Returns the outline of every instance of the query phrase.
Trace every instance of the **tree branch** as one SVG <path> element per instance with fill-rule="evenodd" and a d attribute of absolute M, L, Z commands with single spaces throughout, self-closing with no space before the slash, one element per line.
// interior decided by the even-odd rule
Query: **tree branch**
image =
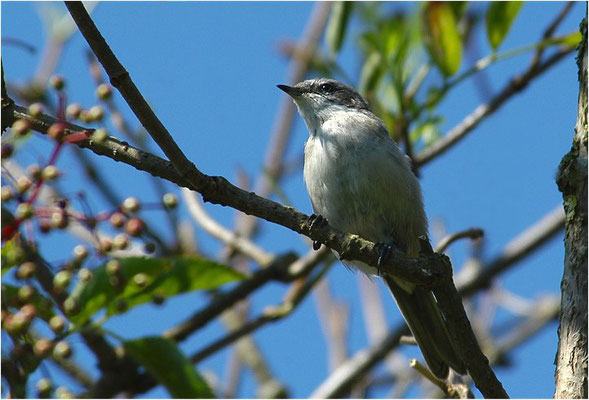
<path fill-rule="evenodd" d="M 448 150 L 456 143 L 462 139 L 477 126 L 482 121 L 493 113 L 502 105 L 514 95 L 526 88 L 532 80 L 540 75 L 574 50 L 573 46 L 568 46 L 562 48 L 541 63 L 532 65 L 522 74 L 511 79 L 496 96 L 489 101 L 478 106 L 457 125 L 453 128 L 445 135 L 415 156 L 414 162 L 418 166 L 425 164 Z"/>

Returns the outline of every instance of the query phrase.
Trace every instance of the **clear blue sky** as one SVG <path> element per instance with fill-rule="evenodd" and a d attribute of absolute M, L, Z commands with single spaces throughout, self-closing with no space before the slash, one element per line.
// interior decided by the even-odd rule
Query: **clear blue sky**
<path fill-rule="evenodd" d="M 281 40 L 295 41 L 302 32 L 314 3 L 104 3 L 100 4 L 92 15 L 99 29 L 151 105 L 188 156 L 205 174 L 222 175 L 234 182 L 239 169 L 256 178 L 260 172 L 267 143 L 278 106 L 284 95 L 274 85 L 286 82 L 288 61 L 277 53 Z M 421 169 L 421 177 L 429 221 L 442 220 L 449 232 L 477 226 L 484 229 L 486 238 L 485 259 L 497 254 L 508 241 L 563 201 L 554 181 L 559 160 L 570 148 L 576 114 L 578 84 L 574 55 L 570 55 L 482 124 L 451 151 Z M 314 302 L 310 296 L 291 317 L 262 329 L 254 335 L 275 375 L 288 386 L 292 397 L 307 397 L 328 374 L 324 340 Z M 512 354 L 512 367 L 496 370 L 511 397 L 552 397 L 554 386 L 554 360 L 557 342 L 556 323 L 551 325 Z M 2 60 L 8 82 L 23 82 L 34 73 L 45 38 L 36 3 L 2 3 L 2 36 L 20 39 L 38 48 L 35 55 L 2 42 Z M 499 285 L 523 297 L 533 299 L 540 294 L 559 293 L 564 253 L 561 235 L 500 279 Z M 206 303 L 205 297 L 195 292 L 167 302 L 164 307 L 142 306 L 122 317 L 114 317 L 105 325 L 127 339 L 160 333 Z M 94 86 L 85 61 L 86 42 L 76 33 L 66 49 L 57 71 L 66 77 L 68 98 L 87 107 L 95 103 Z M 352 353 L 365 347 L 367 341 L 357 289 L 357 277 L 337 264 L 328 277 L 335 298 L 350 305 L 351 321 L 348 344 Z M 506 50 L 536 41 L 563 3 L 526 3 L 501 49 Z M 125 165 L 106 160 L 99 164 L 103 174 L 116 177 L 118 194 L 154 201 L 158 200 L 149 179 Z M 444 130 L 453 127 L 482 100 L 471 80 L 454 91 L 440 107 L 445 119 Z M 259 243 L 270 251 L 306 250 L 298 235 L 282 227 L 264 224 Z M 493 65 L 486 76 L 495 92 L 513 75 L 529 64 L 530 53 Z M 54 262 L 66 259 L 76 242 L 55 233 L 42 242 L 42 252 Z M 66 193 L 75 193 L 83 176 L 73 156 L 68 150 L 57 163 L 67 175 L 59 187 Z M 285 181 L 284 190 L 294 207 L 309 214 L 311 210 L 300 172 Z M 252 315 L 257 315 L 266 305 L 279 304 L 286 287 L 273 283 L 253 297 Z M 181 345 L 188 355 L 208 343 L 223 331 L 216 321 Z M 339 63 L 357 80 L 359 72 L 354 38 L 345 47 Z M 307 132 L 298 115 L 288 155 L 292 160 L 300 155 Z M 587 8 L 578 2 L 556 33 L 568 33 L 576 29 Z M 198 365 L 200 371 L 212 370 L 223 379 L 227 350 Z M 46 140 L 34 139 L 33 148 L 18 157 L 25 164 L 47 156 Z M 207 205 L 207 210 L 227 227 L 232 225 L 235 213 L 231 209 Z M 460 242 L 449 250 L 455 267 L 459 270 L 468 255 L 468 244 Z M 378 283 L 388 310 L 388 323 L 394 327 L 401 318 L 388 292 Z M 198 242 L 212 257 L 220 247 L 197 227 Z M 97 373 L 79 338 L 72 339 L 78 360 Z M 239 394 L 245 397 L 255 396 L 253 376 L 246 374 Z M 483 30 L 479 29 L 475 38 L 481 57 L 490 53 Z M 105 206 L 99 194 L 89 190 L 93 211 L 102 211 Z M 162 232 L 170 233 L 159 211 L 150 211 L 145 217 L 158 221 Z M 160 387 L 146 394 L 152 397 L 167 397 L 167 392 Z M 135 120 L 119 97 L 118 103 L 135 126 Z M 396 3 L 391 8 L 417 7 L 409 3 Z M 350 39 L 358 33 L 358 24 L 353 22 Z M 465 57 L 461 68 L 472 66 L 473 61 Z M 375 396 L 387 396 L 387 391 L 376 391 Z M 54 3 L 57 10 L 64 11 L 62 4 Z M 57 373 L 56 380 L 69 381 Z M 504 322 L 510 316 L 499 315 Z M 480 9 L 484 4 L 470 5 Z"/>

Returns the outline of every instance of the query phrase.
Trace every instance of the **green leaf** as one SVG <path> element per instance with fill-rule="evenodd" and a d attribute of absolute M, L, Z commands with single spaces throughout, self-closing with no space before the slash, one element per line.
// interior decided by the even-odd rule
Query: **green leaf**
<path fill-rule="evenodd" d="M 359 89 L 360 93 L 366 94 L 372 91 L 377 87 L 378 83 L 384 72 L 381 61 L 381 57 L 379 53 L 373 52 L 368 56 L 363 65 L 360 78 Z"/>
<path fill-rule="evenodd" d="M 107 317 L 116 313 L 122 308 L 126 309 L 151 301 L 154 295 L 161 297 L 171 297 L 178 294 L 195 290 L 213 289 L 229 282 L 244 279 L 242 274 L 227 266 L 212 261 L 197 257 L 181 256 L 182 257 L 158 258 L 132 257 L 118 259 L 121 267 L 119 276 L 124 284 L 118 286 L 111 275 L 106 272 L 106 264 L 97 267 L 93 272 L 93 279 L 88 282 L 79 281 L 69 298 L 73 300 L 79 308 L 79 312 L 71 317 L 72 322 L 78 325 L 85 323 L 90 317 L 103 308 L 107 308 Z M 140 283 L 138 274 L 142 274 Z"/>
<path fill-rule="evenodd" d="M 486 24 L 488 40 L 493 50 L 496 50 L 503 41 L 520 9 L 523 3 L 520 1 L 507 1 L 503 2 L 491 2 L 487 10 L 486 17 Z"/>
<path fill-rule="evenodd" d="M 214 398 L 215 396 L 205 380 L 194 368 L 189 361 L 179 349 L 175 343 L 170 340 L 159 337 L 147 337 L 139 339 L 124 342 L 123 346 L 126 352 L 149 371 L 161 384 L 165 386 L 171 395 L 175 398 Z"/>
<path fill-rule="evenodd" d="M 343 43 L 352 11 L 354 2 L 343 1 L 333 4 L 328 24 L 326 28 L 326 39 L 330 49 L 330 57 L 332 60 L 336 58 Z"/>
<path fill-rule="evenodd" d="M 437 2 L 428 2 L 424 7 L 422 17 L 422 29 L 424 32 L 424 41 L 430 56 L 442 73 L 446 76 L 450 76 L 456 73 L 459 69 L 461 63 L 462 51 L 462 44 L 457 25 L 457 21 L 451 6 L 447 3 Z"/>

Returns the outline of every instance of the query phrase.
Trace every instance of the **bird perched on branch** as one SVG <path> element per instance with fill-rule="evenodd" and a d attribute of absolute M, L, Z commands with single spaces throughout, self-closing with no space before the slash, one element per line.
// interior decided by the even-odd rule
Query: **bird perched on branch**
<path fill-rule="evenodd" d="M 427 236 L 427 220 L 425 215 L 420 185 L 410 166 L 409 161 L 390 137 L 384 123 L 369 110 L 367 102 L 352 88 L 335 80 L 322 78 L 303 81 L 293 86 L 277 85 L 293 99 L 311 134 L 305 144 L 304 178 L 314 211 L 319 219 L 324 218 L 334 227 L 345 232 L 352 233 L 379 244 L 384 256 L 394 249 L 403 251 L 408 257 L 417 257 L 421 248 L 419 236 Z M 449 367 L 462 374 L 466 373 L 464 363 L 457 354 L 455 345 L 449 335 L 445 320 L 431 291 L 401 279 L 387 276 L 385 279 L 430 369 L 437 377 L 444 379 L 448 376 Z M 347 267 L 356 268 L 369 275 L 378 275 L 378 268 L 356 261 L 342 261 Z"/>

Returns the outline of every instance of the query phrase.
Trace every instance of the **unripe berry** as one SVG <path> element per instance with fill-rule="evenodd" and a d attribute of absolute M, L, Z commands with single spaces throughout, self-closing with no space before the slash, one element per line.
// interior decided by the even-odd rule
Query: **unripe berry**
<path fill-rule="evenodd" d="M 107 140 L 109 135 L 105 129 L 99 128 L 101 129 L 96 129 L 92 134 L 91 139 L 97 143 L 103 143 Z"/>
<path fill-rule="evenodd" d="M 35 355 L 39 358 L 43 358 L 47 357 L 53 348 L 53 342 L 50 340 L 46 338 L 40 338 L 34 343 L 33 347 L 33 351 Z"/>
<path fill-rule="evenodd" d="M 62 211 L 57 211 L 52 213 L 51 218 L 51 227 L 59 229 L 63 229 L 67 228 L 68 224 L 68 218 L 66 212 Z"/>
<path fill-rule="evenodd" d="M 123 213 L 118 212 L 114 212 L 111 216 L 109 220 L 112 226 L 116 228 L 119 228 L 123 226 L 125 222 L 126 218 Z"/>
<path fill-rule="evenodd" d="M 107 262 L 105 267 L 106 271 L 107 274 L 112 276 L 115 275 L 119 274 L 121 270 L 121 264 L 119 260 L 113 259 Z"/>
<path fill-rule="evenodd" d="M 58 122 L 53 124 L 48 128 L 47 134 L 55 140 L 59 142 L 61 142 L 62 141 L 65 134 L 66 125 L 64 123 Z"/>
<path fill-rule="evenodd" d="M 126 249 L 128 246 L 130 241 L 129 237 L 125 234 L 122 233 L 117 235 L 113 238 L 113 247 L 117 249 L 122 250 Z"/>
<path fill-rule="evenodd" d="M 132 218 L 127 221 L 127 222 L 125 226 L 125 231 L 130 235 L 135 237 L 140 236 L 144 228 L 144 224 L 142 220 L 138 218 Z"/>
<path fill-rule="evenodd" d="M 55 288 L 60 289 L 64 289 L 70 284 L 71 280 L 71 272 L 67 270 L 62 270 L 57 273 L 54 277 L 53 282 Z"/>
<path fill-rule="evenodd" d="M 142 273 L 138 273 L 133 276 L 133 281 L 137 286 L 142 288 L 146 286 L 148 282 L 148 279 L 146 274 Z"/>
<path fill-rule="evenodd" d="M 16 218 L 23 220 L 29 219 L 33 214 L 34 212 L 33 206 L 31 204 L 24 202 L 26 203 L 20 203 L 17 207 L 15 214 Z"/>
<path fill-rule="evenodd" d="M 12 130 L 16 136 L 21 136 L 21 137 L 29 133 L 30 132 L 31 124 L 28 120 L 18 119 L 12 125 Z"/>
<path fill-rule="evenodd" d="M 97 97 L 103 100 L 109 99 L 112 95 L 112 91 L 111 86 L 105 83 L 102 83 L 97 87 L 96 92 Z"/>
<path fill-rule="evenodd" d="M 18 178 L 17 183 L 17 188 L 18 192 L 22 194 L 24 193 L 31 187 L 32 183 L 27 177 L 23 176 L 22 176 Z"/>
<path fill-rule="evenodd" d="M 88 111 L 89 116 L 92 120 L 93 121 L 100 121 L 102 120 L 104 116 L 104 111 L 101 105 L 96 105 L 91 107 Z"/>
<path fill-rule="evenodd" d="M 68 342 L 64 341 L 60 341 L 56 343 L 54 347 L 53 352 L 54 357 L 61 359 L 65 359 L 69 358 L 72 354 L 72 350 L 71 347 Z"/>
<path fill-rule="evenodd" d="M 79 263 L 83 262 L 88 256 L 89 254 L 88 248 L 85 246 L 80 244 L 80 245 L 75 246 L 73 250 L 73 255 L 74 261 L 78 262 Z"/>
<path fill-rule="evenodd" d="M 163 203 L 166 208 L 171 209 L 176 208 L 178 204 L 178 200 L 176 196 L 172 193 L 165 193 L 163 197 Z"/>
<path fill-rule="evenodd" d="M 18 279 L 28 279 L 32 277 L 35 271 L 36 267 L 35 263 L 28 261 L 19 266 L 16 273 Z"/>
<path fill-rule="evenodd" d="M 21 307 L 20 311 L 28 322 L 29 323 L 34 319 L 37 313 L 36 307 L 32 304 L 25 304 L 25 305 Z"/>
<path fill-rule="evenodd" d="M 69 297 L 64 301 L 63 306 L 64 311 L 68 316 L 72 316 L 77 314 L 80 310 L 80 305 L 78 301 L 73 298 Z"/>
<path fill-rule="evenodd" d="M 21 302 L 25 302 L 30 301 L 33 297 L 35 295 L 36 291 L 35 287 L 34 287 L 30 285 L 22 285 L 18 290 L 17 295 L 19 299 Z"/>
<path fill-rule="evenodd" d="M 0 194 L 1 200 L 2 202 L 9 201 L 14 198 L 14 194 L 11 187 L 9 186 L 2 186 L 1 189 L 1 196 Z"/>
<path fill-rule="evenodd" d="M 57 398 L 62 399 L 73 399 L 74 397 L 70 390 L 64 386 L 60 386 L 55 389 L 55 394 Z"/>
<path fill-rule="evenodd" d="M 111 251 L 112 249 L 112 241 L 108 238 L 104 238 L 100 240 L 100 251 L 103 253 L 107 253 Z"/>
<path fill-rule="evenodd" d="M 59 177 L 60 173 L 59 169 L 54 165 L 47 165 L 42 171 L 41 176 L 43 180 L 53 180 Z"/>
<path fill-rule="evenodd" d="M 49 320 L 49 324 L 51 329 L 54 333 L 59 334 L 63 332 L 65 328 L 65 323 L 64 319 L 60 316 L 59 315 L 55 315 Z"/>
<path fill-rule="evenodd" d="M 78 118 L 82 110 L 82 106 L 81 105 L 77 103 L 72 103 L 74 104 L 69 104 L 66 109 L 66 115 L 71 118 L 75 119 Z"/>
<path fill-rule="evenodd" d="M 39 103 L 32 103 L 28 108 L 28 113 L 32 116 L 36 118 L 40 116 L 43 113 L 44 109 L 43 105 Z"/>
<path fill-rule="evenodd" d="M 63 89 L 65 85 L 65 81 L 63 77 L 60 75 L 54 75 L 49 78 L 49 85 L 58 91 Z"/>
<path fill-rule="evenodd" d="M 81 268 L 78 273 L 78 278 L 83 282 L 88 282 L 92 280 L 93 275 L 92 271 L 88 268 Z"/>
<path fill-rule="evenodd" d="M 124 200 L 122 205 L 121 207 L 124 211 L 128 212 L 133 213 L 138 211 L 140 207 L 140 203 L 138 199 L 134 197 L 129 197 Z"/>
<path fill-rule="evenodd" d="M 33 179 L 39 179 L 41 176 L 41 171 L 42 173 L 40 166 L 37 164 L 31 164 L 27 169 L 28 175 Z"/>
<path fill-rule="evenodd" d="M 52 388 L 52 384 L 50 380 L 46 378 L 41 378 L 36 384 L 36 388 L 38 392 L 38 394 L 40 398 L 47 398 L 50 396 Z"/>

